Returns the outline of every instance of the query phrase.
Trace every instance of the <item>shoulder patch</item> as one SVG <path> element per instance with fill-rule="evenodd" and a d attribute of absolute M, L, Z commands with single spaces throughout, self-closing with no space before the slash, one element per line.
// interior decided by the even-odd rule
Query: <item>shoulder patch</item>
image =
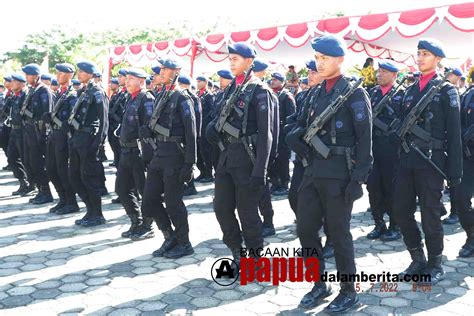
<path fill-rule="evenodd" d="M 367 116 L 365 112 L 365 106 L 366 108 L 365 102 L 361 101 L 357 101 L 351 104 L 351 106 L 354 112 L 355 118 L 356 121 L 360 122 L 365 120 Z"/>
<path fill-rule="evenodd" d="M 103 97 L 101 91 L 97 91 L 95 92 L 94 93 L 95 98 L 97 102 L 98 103 L 102 103 L 103 101 Z"/>
<path fill-rule="evenodd" d="M 447 93 L 449 97 L 450 106 L 456 108 L 460 107 L 459 106 L 459 97 L 456 89 L 454 88 L 452 88 L 448 90 Z"/>

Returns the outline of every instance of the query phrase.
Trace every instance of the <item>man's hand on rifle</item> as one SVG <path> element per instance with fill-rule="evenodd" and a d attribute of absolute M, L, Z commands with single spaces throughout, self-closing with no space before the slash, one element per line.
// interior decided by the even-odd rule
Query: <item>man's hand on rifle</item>
<path fill-rule="evenodd" d="M 302 139 L 306 132 L 306 129 L 304 129 L 300 127 L 299 127 L 289 133 L 286 137 L 286 141 L 290 149 L 291 149 L 297 154 L 302 157 L 307 157 L 311 151 L 311 149 Z"/>
<path fill-rule="evenodd" d="M 139 128 L 139 135 L 141 139 L 145 139 L 153 137 L 153 133 L 149 126 L 145 125 Z"/>
<path fill-rule="evenodd" d="M 43 114 L 41 120 L 46 124 L 52 124 L 52 117 L 51 112 L 46 112 L 44 113 Z"/>

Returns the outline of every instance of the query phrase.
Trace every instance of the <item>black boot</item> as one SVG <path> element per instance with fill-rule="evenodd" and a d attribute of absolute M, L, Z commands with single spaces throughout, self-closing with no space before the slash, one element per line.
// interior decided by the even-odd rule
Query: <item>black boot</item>
<path fill-rule="evenodd" d="M 153 252 L 152 255 L 155 257 L 161 257 L 165 254 L 164 253 L 170 250 L 174 247 L 176 246 L 177 242 L 176 235 L 175 237 L 175 232 L 170 228 L 169 230 L 165 230 L 162 232 L 165 239 L 163 243 L 160 248 Z"/>
<path fill-rule="evenodd" d="M 445 273 L 441 265 L 442 259 L 442 255 L 439 255 L 435 256 L 429 256 L 427 267 L 423 270 L 423 273 L 431 276 L 431 282 L 426 282 L 432 285 L 436 284 L 440 281 L 444 279 Z M 423 283 L 425 282 L 420 282 Z"/>
<path fill-rule="evenodd" d="M 334 257 L 334 247 L 332 241 L 328 238 L 327 237 L 325 245 L 323 248 L 323 257 L 324 259 L 328 259 Z"/>
<path fill-rule="evenodd" d="M 149 217 L 145 217 L 142 224 L 131 234 L 130 238 L 135 241 L 143 240 L 147 239 L 152 238 L 155 236 L 153 227 L 152 226 L 153 222 L 153 218 Z"/>
<path fill-rule="evenodd" d="M 456 224 L 459 223 L 459 218 L 457 214 L 455 212 L 451 211 L 450 215 L 443 220 L 443 224 L 450 225 Z"/>
<path fill-rule="evenodd" d="M 190 255 L 194 253 L 194 249 L 189 241 L 184 241 L 186 242 L 177 243 L 177 245 L 164 253 L 164 257 L 172 259 L 176 259 L 180 258 L 184 256 Z"/>
<path fill-rule="evenodd" d="M 263 224 L 262 227 L 262 237 L 266 237 L 271 236 L 276 234 L 275 229 L 273 223 L 272 218 L 264 218 Z"/>
<path fill-rule="evenodd" d="M 467 228 L 466 230 L 467 238 L 466 242 L 460 250 L 459 253 L 459 257 L 465 258 L 469 257 L 474 256 L 474 225 L 472 226 Z"/>
<path fill-rule="evenodd" d="M 51 208 L 49 210 L 50 213 L 54 213 L 63 208 L 66 204 L 65 193 L 59 193 L 58 191 L 59 199 L 59 200 L 57 204 Z"/>
<path fill-rule="evenodd" d="M 375 227 L 367 236 L 368 239 L 377 239 L 383 234 L 387 231 L 387 229 L 384 221 L 382 220 L 380 221 L 376 221 L 376 223 Z"/>
<path fill-rule="evenodd" d="M 119 197 L 112 199 L 111 202 L 113 204 L 121 204 L 121 201 Z"/>
<path fill-rule="evenodd" d="M 409 250 L 412 261 L 407 269 L 400 273 L 399 272 L 399 277 L 403 282 L 403 277 L 406 275 L 418 275 L 423 272 L 427 265 L 426 256 L 425 258 L 423 247 L 421 244 L 418 248 L 411 249 L 407 249 Z"/>
<path fill-rule="evenodd" d="M 72 213 L 79 212 L 80 210 L 80 209 L 77 203 L 73 204 L 67 204 L 62 208 L 56 211 L 56 214 L 59 215 L 71 214 Z"/>
<path fill-rule="evenodd" d="M 331 295 L 332 291 L 331 287 L 324 282 L 316 282 L 313 287 L 311 291 L 304 295 L 303 299 L 300 302 L 299 307 L 310 309 L 311 309 L 317 306 L 321 303 L 323 299 Z"/>
<path fill-rule="evenodd" d="M 122 237 L 125 238 L 130 238 L 132 235 L 138 228 L 142 223 L 142 219 L 137 215 L 135 214 L 131 214 L 133 215 L 129 215 L 129 217 L 131 221 L 131 225 L 129 229 L 121 234 Z"/>
<path fill-rule="evenodd" d="M 233 249 L 231 249 L 233 258 L 233 262 L 231 264 L 231 268 L 234 276 L 237 272 L 237 274 L 240 274 L 240 266 L 241 252 L 241 247 Z"/>
<path fill-rule="evenodd" d="M 22 197 L 32 194 L 37 190 L 36 185 L 30 183 L 20 194 L 21 198 Z"/>
<path fill-rule="evenodd" d="M 13 192 L 12 193 L 13 196 L 20 195 L 28 188 L 28 184 L 25 180 L 21 179 L 19 180 L 20 184 L 20 185 L 19 189 Z"/>
<path fill-rule="evenodd" d="M 342 313 L 348 311 L 358 303 L 358 297 L 354 287 L 354 283 L 350 282 L 341 282 L 341 288 L 339 294 L 324 310 L 325 312 L 332 313 Z"/>
<path fill-rule="evenodd" d="M 198 193 L 194 185 L 190 185 L 188 184 L 184 190 L 183 195 L 184 196 L 190 196 L 197 195 Z"/>
<path fill-rule="evenodd" d="M 392 241 L 400 239 L 401 237 L 400 229 L 398 225 L 390 225 L 389 229 L 379 237 L 383 241 Z"/>
<path fill-rule="evenodd" d="M 49 187 L 45 188 L 41 188 L 40 191 L 40 192 L 37 197 L 33 199 L 31 203 L 37 205 L 39 205 L 53 202 L 54 200 L 51 194 Z"/>

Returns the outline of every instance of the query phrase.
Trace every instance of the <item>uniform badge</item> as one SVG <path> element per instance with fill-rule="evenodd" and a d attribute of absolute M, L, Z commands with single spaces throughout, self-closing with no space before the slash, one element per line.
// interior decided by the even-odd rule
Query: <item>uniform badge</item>
<path fill-rule="evenodd" d="M 343 127 L 343 122 L 341 121 L 336 121 L 336 128 L 340 129 L 341 128 Z"/>
<path fill-rule="evenodd" d="M 365 108 L 365 103 L 362 101 L 358 101 L 351 104 L 352 109 L 354 110 L 355 120 L 359 122 L 362 121 L 364 121 L 366 117 Z"/>
<path fill-rule="evenodd" d="M 96 91 L 94 94 L 94 95 L 96 99 L 97 103 L 102 103 L 102 93 L 100 91 Z"/>
<path fill-rule="evenodd" d="M 459 107 L 459 100 L 457 92 L 453 87 L 452 89 L 451 89 L 447 91 L 450 101 L 450 106 L 453 107 Z"/>

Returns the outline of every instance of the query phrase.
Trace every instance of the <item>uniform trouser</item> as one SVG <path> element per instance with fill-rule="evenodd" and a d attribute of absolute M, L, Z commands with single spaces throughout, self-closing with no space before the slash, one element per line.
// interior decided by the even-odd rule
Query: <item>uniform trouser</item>
<path fill-rule="evenodd" d="M 264 222 L 273 220 L 272 219 L 274 214 L 274 211 L 272 205 L 271 198 L 270 185 L 268 181 L 267 182 L 263 190 L 263 192 L 261 198 L 259 202 L 259 210 L 264 219 Z"/>
<path fill-rule="evenodd" d="M 100 173 L 98 162 L 97 149 L 92 148 L 89 146 L 76 147 L 70 146 L 69 154 L 70 160 L 68 171 L 68 174 L 71 185 L 81 198 L 87 207 L 88 213 L 92 216 L 98 216 L 102 215 L 102 208 L 100 191 L 103 185 Z"/>
<path fill-rule="evenodd" d="M 7 155 L 8 163 L 11 167 L 14 175 L 17 179 L 22 181 L 27 179 L 27 174 L 25 170 L 25 167 L 22 160 L 24 147 L 23 146 L 23 133 L 22 129 L 12 129 L 9 143 L 7 151 Z"/>
<path fill-rule="evenodd" d="M 350 230 L 350 222 L 353 203 L 346 203 L 344 197 L 345 190 L 348 184 L 348 180 L 332 179 L 322 179 L 304 176 L 298 195 L 297 222 L 297 231 L 303 250 L 303 255 L 306 257 L 312 255 L 318 257 L 320 264 L 320 273 L 324 273 L 325 265 L 322 250 L 321 240 L 319 236 L 319 231 L 323 225 L 324 220 L 327 224 L 327 229 L 333 243 L 337 271 L 343 274 L 352 274 L 356 272 L 354 257 L 353 239 Z"/>
<path fill-rule="evenodd" d="M 143 217 L 150 217 L 154 218 L 158 227 L 162 231 L 171 230 L 173 224 L 178 242 L 182 244 L 189 242 L 189 233 L 188 214 L 183 199 L 184 183 L 179 180 L 179 176 L 181 169 L 181 165 L 162 169 L 149 168 L 147 172 L 142 203 L 142 209 Z M 163 201 L 166 204 L 165 208 Z M 164 193 L 164 199 L 162 196 Z"/>
<path fill-rule="evenodd" d="M 108 141 L 111 148 L 113 152 L 115 166 L 118 166 L 120 158 L 121 150 L 120 142 L 119 141 L 119 137 L 115 136 L 114 133 L 115 129 L 116 126 L 112 124 L 108 130 Z"/>
<path fill-rule="evenodd" d="M 47 174 L 54 186 L 59 196 L 64 196 L 67 204 L 76 204 L 75 193 L 69 180 L 68 173 L 69 147 L 68 149 L 68 137 L 66 133 L 60 130 L 54 130 L 50 135 L 47 146 L 46 165 Z"/>
<path fill-rule="evenodd" d="M 395 175 L 398 164 L 398 160 L 396 156 L 374 156 L 374 161 L 373 168 L 367 180 L 367 189 L 369 193 L 369 199 L 372 215 L 375 223 L 380 223 L 383 219 L 384 213 L 387 212 L 390 218 L 390 225 L 396 225 L 396 221 L 393 215 L 393 196 Z"/>
<path fill-rule="evenodd" d="M 293 173 L 290 185 L 288 196 L 288 201 L 289 199 L 290 206 L 295 213 L 296 214 L 297 213 L 298 191 L 299 188 L 303 179 L 304 169 L 302 162 L 300 160 L 296 160 L 292 163 L 294 164 Z"/>
<path fill-rule="evenodd" d="M 24 126 L 23 133 L 24 156 L 25 158 L 24 162 L 30 169 L 32 173 L 33 183 L 37 184 L 37 185 L 41 191 L 48 192 L 50 191 L 49 186 L 49 180 L 47 176 L 45 165 L 46 144 L 45 137 L 41 135 L 37 129 L 34 125 L 29 124 Z"/>
<path fill-rule="evenodd" d="M 418 195 L 421 211 L 421 222 L 425 238 L 426 245 L 429 256 L 437 256 L 442 254 L 443 248 L 443 238 L 444 236 L 442 222 L 440 218 L 443 208 L 441 200 L 444 180 L 434 169 L 413 169 L 400 166 L 396 176 L 395 185 L 393 209 L 395 218 L 399 225 L 406 245 L 408 249 L 418 248 L 422 244 L 421 233 L 419 229 L 414 215 L 416 208 L 416 198 Z"/>
<path fill-rule="evenodd" d="M 220 151 L 221 152 L 218 146 L 214 144 L 211 144 L 212 148 L 212 163 L 215 168 L 217 168 L 218 163 L 220 155 Z"/>
<path fill-rule="evenodd" d="M 280 185 L 284 187 L 288 185 L 290 179 L 289 170 L 289 161 L 291 156 L 291 152 L 289 148 L 285 145 L 278 145 L 278 154 L 270 168 L 269 175 L 270 173 L 270 180 L 273 185 Z"/>
<path fill-rule="evenodd" d="M 474 227 L 474 211 L 471 207 L 471 199 L 474 192 L 474 161 L 465 159 L 463 163 L 463 177 L 461 183 L 455 187 L 454 193 L 454 200 L 455 200 L 461 225 L 466 231 L 470 227 Z M 450 197 L 453 199 L 453 196 Z"/>
<path fill-rule="evenodd" d="M 450 210 L 450 214 L 457 215 L 458 213 L 457 209 L 458 207 L 456 201 L 456 199 L 452 197 L 456 195 L 457 186 L 454 187 L 450 188 L 449 187 L 450 199 L 450 204 L 451 208 Z"/>
<path fill-rule="evenodd" d="M 119 164 L 117 170 L 116 190 L 121 202 L 125 209 L 127 215 L 141 216 L 140 206 L 135 191 L 136 189 L 143 197 L 145 182 L 145 167 L 138 148 L 131 149 L 122 149 Z"/>
<path fill-rule="evenodd" d="M 200 137 L 198 141 L 199 143 L 199 149 L 202 163 L 201 164 L 201 168 L 203 169 L 198 169 L 207 177 L 211 177 L 212 175 L 213 161 L 213 149 L 212 145 L 208 142 L 206 137 Z"/>
<path fill-rule="evenodd" d="M 8 149 L 9 139 L 11 131 L 11 128 L 2 124 L 4 123 L 2 121 L 0 128 L 0 146 L 3 150 L 6 156 L 8 153 Z"/>
<path fill-rule="evenodd" d="M 214 205 L 214 211 L 220 226 L 223 233 L 223 242 L 232 250 L 241 248 L 242 244 L 242 234 L 245 241 L 245 244 L 248 249 L 255 249 L 263 247 L 262 228 L 262 222 L 258 212 L 258 206 L 263 192 L 263 188 L 257 189 L 249 187 L 252 168 L 251 160 L 248 160 L 248 164 L 240 167 L 230 168 L 224 165 L 219 165 L 216 171 Z M 242 229 L 241 231 L 235 212 L 236 207 Z"/>

